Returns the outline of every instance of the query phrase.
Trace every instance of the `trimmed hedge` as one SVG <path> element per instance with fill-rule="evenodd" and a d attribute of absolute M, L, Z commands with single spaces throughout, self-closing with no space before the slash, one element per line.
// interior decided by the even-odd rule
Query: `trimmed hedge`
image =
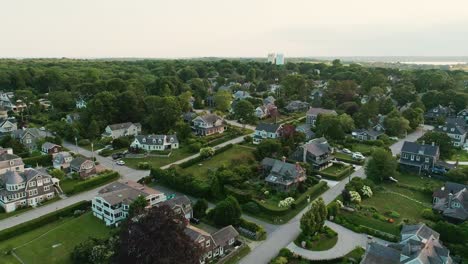
<path fill-rule="evenodd" d="M 26 158 L 23 159 L 24 164 L 26 165 L 35 166 L 37 165 L 45 167 L 52 166 L 52 155 L 48 154 L 49 155 L 44 155 Z"/>
<path fill-rule="evenodd" d="M 267 234 L 263 226 L 261 226 L 253 222 L 241 218 L 239 223 L 239 227 L 241 227 L 250 231 L 256 233 L 256 240 L 265 240 L 267 236 Z"/>
<path fill-rule="evenodd" d="M 353 172 L 353 168 L 352 166 L 348 166 L 347 168 L 342 171 L 338 174 L 333 174 L 322 171 L 319 171 L 316 173 L 326 178 L 328 178 L 334 180 L 340 180 L 345 177 L 352 173 Z"/>
<path fill-rule="evenodd" d="M 224 189 L 226 195 L 230 195 L 236 198 L 240 204 L 242 204 L 250 202 L 252 199 L 253 198 L 251 193 L 245 191 L 234 187 L 230 185 L 226 185 L 225 184 Z"/>
<path fill-rule="evenodd" d="M 42 216 L 27 222 L 25 222 L 7 229 L 0 231 L 0 241 L 4 241 L 11 238 L 33 230 L 51 223 L 60 219 L 60 218 L 73 216 L 76 210 L 85 210 L 89 209 L 91 205 L 91 201 L 82 201 L 75 204 Z"/>
<path fill-rule="evenodd" d="M 327 188 L 327 183 L 323 181 L 322 181 L 317 184 L 311 187 L 298 198 L 296 199 L 291 207 L 292 208 L 301 206 L 302 204 L 307 202 L 307 198 L 310 196 L 311 200 L 315 199 L 323 190 Z M 261 211 L 266 214 L 274 216 L 281 216 L 286 214 L 290 209 L 291 208 L 279 208 L 275 206 L 275 207 L 268 204 L 261 203 L 261 202 L 255 199 L 252 199 L 259 207 Z"/>
<path fill-rule="evenodd" d="M 351 158 L 353 157 L 346 158 L 338 156 L 335 155 L 336 160 L 342 161 L 348 163 L 358 165 L 362 165 L 364 164 L 364 160 L 358 160 Z"/>
<path fill-rule="evenodd" d="M 116 172 L 104 172 L 104 173 L 96 177 L 80 182 L 73 186 L 72 190 L 71 191 L 66 194 L 70 195 L 89 190 L 104 184 L 115 180 L 119 178 L 121 176 Z"/>
<path fill-rule="evenodd" d="M 335 218 L 334 222 L 343 226 L 358 233 L 364 233 L 392 242 L 396 242 L 398 241 L 398 237 L 392 234 L 391 234 L 373 229 L 366 226 L 361 225 L 357 225 L 353 223 L 349 222 L 344 218 L 338 216 L 338 217 Z"/>

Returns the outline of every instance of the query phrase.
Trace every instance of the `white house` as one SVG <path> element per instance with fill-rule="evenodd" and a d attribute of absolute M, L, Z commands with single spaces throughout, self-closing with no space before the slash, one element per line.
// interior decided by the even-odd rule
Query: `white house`
<path fill-rule="evenodd" d="M 77 100 L 76 99 L 75 105 L 77 109 L 79 109 L 86 108 L 87 104 L 85 100 L 81 98 Z"/>
<path fill-rule="evenodd" d="M 275 139 L 279 137 L 281 132 L 282 126 L 281 124 L 260 123 L 257 126 L 254 134 L 253 141 L 254 144 L 258 144 L 264 139 Z"/>
<path fill-rule="evenodd" d="M 135 136 L 141 133 L 141 125 L 140 123 L 136 123 L 126 122 L 127 123 L 123 123 L 108 125 L 105 129 L 105 131 L 102 135 L 102 137 L 110 137 L 114 139 L 126 136 Z"/>
<path fill-rule="evenodd" d="M 5 212 L 12 212 L 19 208 L 29 206 L 35 206 L 39 204 L 55 197 L 55 188 L 54 184 L 58 184 L 59 180 L 54 178 L 48 174 L 46 172 L 34 169 L 27 169 L 23 172 L 19 171 L 8 171 L 0 175 L 0 205 L 4 208 Z"/>
<path fill-rule="evenodd" d="M 179 142 L 176 135 L 157 135 L 151 134 L 153 135 L 140 135 L 136 136 L 134 140 L 129 147 L 136 149 L 142 149 L 148 151 L 161 151 L 169 149 L 179 149 Z"/>
<path fill-rule="evenodd" d="M 119 180 L 108 185 L 99 191 L 97 196 L 92 199 L 92 211 L 94 216 L 104 221 L 106 225 L 116 225 L 121 221 L 128 217 L 130 205 L 140 196 L 144 197 L 148 203 L 148 207 L 152 207 L 161 202 L 165 202 L 166 198 L 165 194 L 136 182 L 125 180 Z"/>
<path fill-rule="evenodd" d="M 17 130 L 17 123 L 15 119 L 5 119 L 0 121 L 0 133 L 10 133 Z"/>
<path fill-rule="evenodd" d="M 192 128 L 195 132 L 198 135 L 202 136 L 206 136 L 211 135 L 217 133 L 223 133 L 225 129 L 225 125 L 224 120 L 220 117 L 214 114 L 207 114 L 205 115 L 196 117 L 192 122 L 193 124 Z"/>

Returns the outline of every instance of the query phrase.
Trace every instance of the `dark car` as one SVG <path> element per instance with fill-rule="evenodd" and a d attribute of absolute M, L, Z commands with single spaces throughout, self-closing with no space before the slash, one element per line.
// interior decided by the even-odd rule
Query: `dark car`
<path fill-rule="evenodd" d="M 112 154 L 112 157 L 114 160 L 119 159 L 124 157 L 126 156 L 122 153 L 116 153 Z"/>
<path fill-rule="evenodd" d="M 200 222 L 200 220 L 196 218 L 191 218 L 190 221 L 192 224 L 199 224 Z"/>

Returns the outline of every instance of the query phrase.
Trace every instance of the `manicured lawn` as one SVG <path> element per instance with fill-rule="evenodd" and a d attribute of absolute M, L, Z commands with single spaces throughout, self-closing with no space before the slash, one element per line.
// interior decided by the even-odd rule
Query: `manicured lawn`
<path fill-rule="evenodd" d="M 184 172 L 191 174 L 196 178 L 202 179 L 206 179 L 208 176 L 208 171 L 216 169 L 222 166 L 228 166 L 232 164 L 238 164 L 241 160 L 241 162 L 245 161 L 249 159 L 253 159 L 253 149 L 246 147 L 235 145 L 233 147 L 221 153 L 216 155 L 209 159 L 196 164 L 184 169 L 183 168 Z"/>
<path fill-rule="evenodd" d="M 361 165 L 365 162 L 364 161 L 360 161 L 355 159 L 353 159 L 351 155 L 339 152 L 336 152 L 332 154 L 339 160 L 341 160 L 345 162 L 355 164 Z"/>
<path fill-rule="evenodd" d="M 333 232 L 336 235 L 332 236 L 328 236 L 324 233 L 320 233 L 316 236 L 318 236 L 315 241 L 311 241 L 310 237 L 308 237 L 302 234 L 298 236 L 294 242 L 297 246 L 302 247 L 302 241 L 307 241 L 306 244 L 306 249 L 313 251 L 323 251 L 328 250 L 332 248 L 336 245 L 338 239 L 338 235 L 337 234 Z"/>
<path fill-rule="evenodd" d="M 244 257 L 249 254 L 251 250 L 249 246 L 247 245 L 245 245 L 237 252 L 228 259 L 225 263 L 226 264 L 235 264 L 239 263 L 240 260 Z"/>
<path fill-rule="evenodd" d="M 141 162 L 148 162 L 150 166 L 154 168 L 158 168 L 172 163 L 190 156 L 195 154 L 197 153 L 192 153 L 186 148 L 181 148 L 173 151 L 170 157 L 158 157 L 136 158 L 125 158 L 123 159 L 128 167 L 135 168 L 133 169 L 138 169 L 138 164 Z"/>
<path fill-rule="evenodd" d="M 60 186 L 63 192 L 68 195 L 74 195 L 79 193 L 82 192 L 93 189 L 97 187 L 105 185 L 118 179 L 118 174 L 116 177 L 112 177 L 102 182 L 100 182 L 99 178 L 102 177 L 107 177 L 107 174 L 99 174 L 94 177 L 85 180 L 77 179 L 73 179 L 67 178 L 65 179 L 60 181 Z M 85 184 L 85 182 L 88 186 L 86 188 L 78 190 L 74 189 L 76 184 Z"/>
<path fill-rule="evenodd" d="M 1 263 L 14 264 L 21 263 L 10 255 L 3 255 L 3 252 L 16 248 L 14 251 L 24 263 L 35 263 L 39 264 L 46 263 L 70 263 L 70 255 L 75 246 L 84 241 L 90 237 L 106 238 L 110 234 L 110 229 L 90 213 L 86 213 L 76 218 L 68 218 L 57 221 L 37 229 L 15 237 L 6 241 L 0 242 L 0 252 L 2 252 L 0 259 Z"/>
<path fill-rule="evenodd" d="M 457 161 L 455 160 L 464 161 L 468 161 L 468 151 L 461 149 L 457 149 L 450 159 L 452 161 Z"/>
<path fill-rule="evenodd" d="M 396 178 L 399 182 L 399 183 L 408 185 L 421 188 L 425 187 L 428 188 L 433 189 L 441 187 L 444 183 L 443 181 L 433 178 L 431 178 L 415 174 L 406 173 L 404 172 L 400 172 L 398 176 Z"/>
<path fill-rule="evenodd" d="M 374 150 L 373 149 L 377 147 L 369 145 L 358 143 L 354 143 L 353 145 L 352 143 L 351 151 L 356 152 L 360 152 L 364 155 L 369 155 L 369 153 Z"/>
<path fill-rule="evenodd" d="M 345 165 L 336 163 L 331 166 L 318 172 L 321 175 L 332 180 L 339 180 L 347 176 L 353 172 L 354 171 L 352 167 L 349 165 Z"/>

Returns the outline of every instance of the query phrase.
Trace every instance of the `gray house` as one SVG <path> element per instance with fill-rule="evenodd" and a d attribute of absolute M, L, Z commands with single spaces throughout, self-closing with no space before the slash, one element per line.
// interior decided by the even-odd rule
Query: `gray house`
<path fill-rule="evenodd" d="M 439 147 L 432 144 L 433 145 L 420 144 L 415 142 L 411 142 L 405 141 L 402 147 L 401 152 L 399 163 L 401 167 L 402 166 L 406 168 L 416 170 L 420 173 L 424 171 L 428 172 L 434 167 L 439 159 L 440 154 Z"/>
<path fill-rule="evenodd" d="M 324 137 L 320 137 L 322 138 L 317 138 L 310 141 L 297 148 L 293 153 L 290 158 L 295 161 L 307 163 L 311 165 L 313 169 L 319 171 L 328 167 L 332 166 L 332 160 L 336 157 L 332 156 L 333 150 L 332 148 Z"/>
<path fill-rule="evenodd" d="M 306 123 L 311 125 L 314 126 L 319 115 L 337 115 L 336 111 L 328 109 L 320 108 L 311 108 L 307 111 L 306 116 Z"/>
<path fill-rule="evenodd" d="M 450 255 L 450 251 L 445 247 L 439 239 L 441 235 L 424 224 L 418 224 L 416 225 L 404 225 L 401 231 L 399 243 L 384 245 L 374 242 L 369 243 L 363 258 L 360 264 L 398 264 L 403 263 L 426 264 L 434 263 L 445 264 L 451 264 L 453 261 Z"/>
<path fill-rule="evenodd" d="M 295 189 L 299 183 L 306 180 L 306 171 L 297 163 L 295 164 L 287 163 L 285 158 L 282 160 L 283 161 L 269 158 L 264 158 L 261 163 L 263 171 L 266 176 L 265 181 L 271 186 L 279 191 L 289 191 Z"/>
<path fill-rule="evenodd" d="M 452 140 L 453 144 L 453 146 L 458 147 L 464 147 L 467 136 L 467 135 L 465 120 L 461 118 L 447 118 L 445 123 L 444 125 L 440 125 L 434 128 L 434 132 L 435 131 L 447 134 Z"/>
<path fill-rule="evenodd" d="M 36 128 L 27 128 L 18 130 L 12 132 L 12 137 L 16 139 L 21 143 L 27 148 L 30 150 L 33 150 L 37 148 L 37 145 L 38 141 L 46 137 L 48 133 L 45 131 L 40 130 Z"/>
<path fill-rule="evenodd" d="M 377 124 L 370 129 L 357 129 L 353 131 L 352 132 L 352 137 L 359 140 L 364 141 L 372 140 L 376 140 L 382 135 L 385 133 L 385 129 L 381 124 Z"/>
<path fill-rule="evenodd" d="M 466 185 L 450 182 L 446 182 L 444 186 L 434 191 L 433 196 L 433 209 L 441 213 L 445 217 L 456 222 L 465 222 L 468 218 L 468 186 Z"/>

